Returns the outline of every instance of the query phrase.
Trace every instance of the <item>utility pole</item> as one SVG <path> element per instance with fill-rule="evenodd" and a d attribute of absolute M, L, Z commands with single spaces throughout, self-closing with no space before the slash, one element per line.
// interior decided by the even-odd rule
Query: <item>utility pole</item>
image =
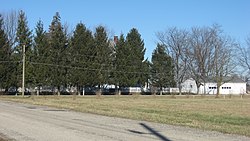
<path fill-rule="evenodd" d="M 23 56 L 22 60 L 23 64 L 22 77 L 22 95 L 24 98 L 25 86 L 25 48 L 26 48 L 24 43 L 23 48 Z"/>

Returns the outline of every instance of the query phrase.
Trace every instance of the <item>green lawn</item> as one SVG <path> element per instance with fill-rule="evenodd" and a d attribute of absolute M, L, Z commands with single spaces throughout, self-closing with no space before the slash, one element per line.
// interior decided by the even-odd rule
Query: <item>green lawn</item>
<path fill-rule="evenodd" d="M 208 130 L 219 131 L 225 133 L 236 134 L 250 136 L 250 96 L 241 98 L 235 96 L 231 98 L 227 97 L 224 99 L 223 97 L 219 98 L 210 97 L 194 96 L 196 97 L 191 96 L 188 98 L 185 96 L 176 96 L 174 99 L 170 96 L 140 96 L 103 96 L 99 97 L 95 96 L 59 96 L 38 96 L 27 97 L 1 96 L 0 100 L 6 100 L 29 103 L 34 104 L 51 106 L 61 108 L 65 108 L 77 111 L 119 117 L 163 123 L 168 124 L 186 126 Z"/>

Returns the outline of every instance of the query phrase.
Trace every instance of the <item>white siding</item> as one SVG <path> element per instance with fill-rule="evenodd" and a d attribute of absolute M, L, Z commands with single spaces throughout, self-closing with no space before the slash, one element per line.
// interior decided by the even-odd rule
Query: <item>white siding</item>
<path fill-rule="evenodd" d="M 132 93 L 141 93 L 142 91 L 141 92 L 141 87 L 124 87 L 126 88 L 122 88 L 121 91 L 121 92 Z"/>
<path fill-rule="evenodd" d="M 201 85 L 199 89 L 199 94 L 205 94 L 203 93 L 208 94 L 216 94 L 217 92 L 217 87 L 216 83 L 205 83 L 205 85 Z"/>
<path fill-rule="evenodd" d="M 220 88 L 220 94 L 245 94 L 246 92 L 246 83 L 224 83 Z M 204 94 L 204 89 L 207 95 L 208 94 L 216 94 L 217 92 L 217 88 L 218 90 L 216 83 L 206 83 L 205 86 L 205 90 L 203 85 L 202 87 L 201 85 L 199 93 L 202 94 Z"/>
<path fill-rule="evenodd" d="M 195 81 L 192 79 L 188 79 L 181 84 L 183 94 L 184 93 L 197 93 L 197 87 Z"/>
<path fill-rule="evenodd" d="M 235 83 L 232 82 L 228 83 L 224 83 L 220 88 L 220 94 L 245 94 L 246 92 L 246 84 L 245 82 L 239 83 Z M 192 79 L 188 79 L 181 84 L 182 88 L 182 92 L 191 93 L 197 93 L 198 88 L 197 87 L 195 81 Z M 205 83 L 205 85 L 201 85 L 199 89 L 199 94 L 204 94 L 205 91 L 205 94 L 216 94 L 217 92 L 217 84 L 215 83 Z"/>

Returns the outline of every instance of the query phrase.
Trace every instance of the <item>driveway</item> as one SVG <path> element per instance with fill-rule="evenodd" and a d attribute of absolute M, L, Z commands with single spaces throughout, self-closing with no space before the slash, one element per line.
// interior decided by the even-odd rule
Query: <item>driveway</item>
<path fill-rule="evenodd" d="M 63 109 L 59 109 L 42 106 L 38 106 L 27 104 L 23 104 L 11 102 L 0 101 L 0 135 L 9 138 L 9 140 L 26 141 L 153 141 L 157 140 L 162 141 L 195 141 L 199 140 L 206 141 L 250 141 L 249 137 L 235 135 L 221 134 L 223 133 L 205 131 L 184 127 L 174 126 L 149 122 L 132 120 L 112 117 L 109 117 L 91 114 L 75 112 Z"/>

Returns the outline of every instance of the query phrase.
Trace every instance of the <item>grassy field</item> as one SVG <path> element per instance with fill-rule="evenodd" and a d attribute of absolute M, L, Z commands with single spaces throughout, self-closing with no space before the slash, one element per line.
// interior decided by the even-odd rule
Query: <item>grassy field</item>
<path fill-rule="evenodd" d="M 190 96 L 189 98 L 185 96 L 177 96 L 174 98 L 170 96 L 138 96 L 99 96 L 101 97 L 93 96 L 43 96 L 22 97 L 8 96 L 0 96 L 0 100 L 7 100 L 41 105 L 45 105 L 60 108 L 65 108 L 77 111 L 97 114 L 111 116 L 141 120 L 149 121 L 167 124 L 185 126 L 208 130 L 217 131 L 225 133 L 236 134 L 250 136 L 250 97 L 246 96 L 240 99 L 240 96 L 215 98 L 214 96 L 210 97 L 198 96 Z"/>

